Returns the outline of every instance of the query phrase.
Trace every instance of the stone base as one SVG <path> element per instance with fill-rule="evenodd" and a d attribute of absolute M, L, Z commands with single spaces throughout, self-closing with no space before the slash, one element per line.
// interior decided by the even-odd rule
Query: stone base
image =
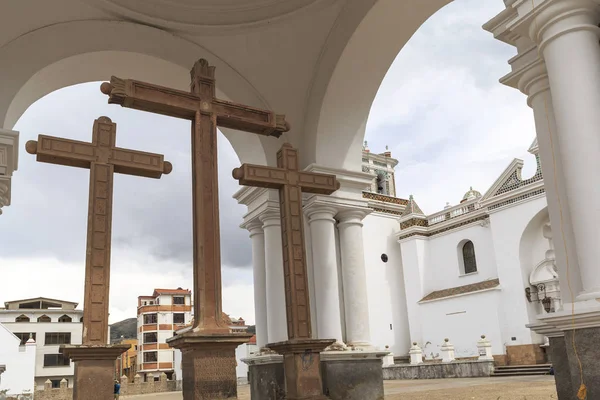
<path fill-rule="evenodd" d="M 285 377 L 283 365 L 283 356 L 276 354 L 265 354 L 243 359 L 242 362 L 246 363 L 249 367 L 249 373 L 251 400 L 285 400 Z"/>
<path fill-rule="evenodd" d="M 549 354 L 551 354 L 558 397 L 559 400 L 569 400 L 575 397 L 572 384 L 566 345 L 564 337 L 549 337 L 550 346 L 549 347 Z"/>
<path fill-rule="evenodd" d="M 547 362 L 546 356 L 544 350 L 540 346 L 540 344 L 528 344 L 526 345 L 517 345 L 511 346 L 507 345 L 506 348 L 507 364 L 512 366 L 517 365 L 530 365 L 543 364 Z"/>
<path fill-rule="evenodd" d="M 600 327 L 564 331 L 564 339 L 566 352 L 568 359 L 568 365 L 571 377 L 571 382 L 572 388 L 571 395 L 574 399 L 583 381 L 587 389 L 587 399 L 593 399 L 600 398 L 600 361 Z M 555 361 L 556 368 L 560 369 L 565 367 L 562 362 Z M 573 347 L 573 335 L 575 335 L 575 341 L 576 351 Z M 557 384 L 557 390 L 563 390 L 558 388 L 558 381 Z M 580 375 L 583 371 L 583 377 Z M 581 369 L 579 363 L 579 362 L 581 362 Z"/>
<path fill-rule="evenodd" d="M 235 351 L 238 346 L 248 342 L 252 335 L 243 333 L 237 334 L 217 334 L 209 335 L 191 331 L 171 338 L 167 342 L 170 346 L 182 350 L 182 362 L 183 400 L 192 400 L 209 399 L 211 400 L 237 398 L 236 356 Z"/>
<path fill-rule="evenodd" d="M 120 355 L 131 347 L 129 344 L 119 344 L 117 345 L 62 345 L 60 348 L 61 353 L 69 358 L 75 363 L 75 367 L 73 391 L 73 400 L 104 400 L 113 398 L 115 362 Z"/>
<path fill-rule="evenodd" d="M 415 365 L 406 364 L 402 365 L 398 364 L 383 368 L 383 378 L 387 380 L 414 379 L 432 379 L 455 378 L 480 377 L 490 377 L 494 370 L 494 361 L 456 361 L 448 363 L 426 363 Z"/>
<path fill-rule="evenodd" d="M 321 364 L 323 372 L 323 379 L 324 391 L 327 396 L 333 400 L 384 400 L 384 391 L 382 365 L 382 358 L 390 353 L 386 351 L 380 352 L 370 352 L 357 350 L 359 351 L 325 352 L 321 353 Z"/>
<path fill-rule="evenodd" d="M 267 347 L 283 355 L 286 392 L 286 400 L 325 400 L 328 398 L 323 395 L 323 385 L 321 373 L 320 353 L 327 347 L 336 341 L 335 340 L 311 339 L 305 340 L 292 340 L 278 343 L 268 344 Z"/>

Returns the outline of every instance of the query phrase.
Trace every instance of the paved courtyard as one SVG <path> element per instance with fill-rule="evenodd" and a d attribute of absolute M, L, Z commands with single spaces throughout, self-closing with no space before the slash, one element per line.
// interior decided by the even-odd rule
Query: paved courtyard
<path fill-rule="evenodd" d="M 530 377 L 468 378 L 464 379 L 419 380 L 385 381 L 386 400 L 518 400 L 548 400 L 557 398 L 553 376 L 532 376 Z M 182 393 L 168 393 L 151 395 L 123 397 L 128 399 L 169 400 L 182 400 Z M 240 386 L 239 395 L 239 400 L 250 400 L 248 385 Z"/>

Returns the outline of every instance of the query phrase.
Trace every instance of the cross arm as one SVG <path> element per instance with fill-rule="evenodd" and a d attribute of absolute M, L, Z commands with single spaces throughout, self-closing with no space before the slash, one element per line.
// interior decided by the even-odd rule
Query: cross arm
<path fill-rule="evenodd" d="M 280 137 L 282 133 L 290 130 L 290 125 L 285 119 L 285 115 L 279 114 L 269 111 L 217 99 L 213 100 L 213 110 L 217 116 L 217 125 L 227 128 L 269 136 Z"/>
<path fill-rule="evenodd" d="M 123 79 L 113 76 L 109 82 L 102 83 L 101 88 L 101 92 L 109 96 L 108 104 L 118 104 L 124 107 L 175 117 L 186 119 L 193 119 L 197 110 L 199 109 L 199 98 L 191 93 L 174 89 L 164 87 L 130 79 Z"/>
<path fill-rule="evenodd" d="M 94 146 L 90 143 L 73 140 L 54 137 L 43 135 L 38 135 L 38 141 L 28 141 L 26 144 L 26 152 L 37 155 L 36 159 L 40 162 L 83 168 L 90 168 L 91 162 L 96 161 Z"/>
<path fill-rule="evenodd" d="M 240 184 L 245 186 L 260 187 L 275 189 L 278 189 L 287 183 L 286 172 L 284 169 L 248 164 L 244 164 L 240 167 L 234 169 L 232 174 L 234 179 L 238 180 Z"/>
<path fill-rule="evenodd" d="M 163 173 L 168 175 L 172 170 L 172 165 L 169 161 L 164 161 L 164 155 L 119 148 L 114 148 L 109 162 L 114 165 L 114 169 L 116 173 L 132 175 L 157 179 L 161 177 Z"/>
<path fill-rule="evenodd" d="M 298 180 L 303 192 L 327 195 L 331 194 L 340 188 L 340 184 L 335 175 L 307 172 L 299 172 Z"/>

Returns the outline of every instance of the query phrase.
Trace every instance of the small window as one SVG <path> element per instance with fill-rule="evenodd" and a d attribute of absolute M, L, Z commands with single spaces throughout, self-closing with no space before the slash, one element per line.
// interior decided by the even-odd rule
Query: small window
<path fill-rule="evenodd" d="M 477 272 L 476 256 L 475 255 L 474 245 L 472 241 L 467 241 L 462 248 L 462 256 L 464 268 L 464 274 L 468 274 Z"/>
<path fill-rule="evenodd" d="M 50 332 L 45 334 L 45 345 L 54 345 L 71 344 L 71 333 L 69 332 Z"/>
<path fill-rule="evenodd" d="M 144 338 L 144 344 L 158 343 L 157 342 L 157 332 L 152 332 L 148 333 L 144 333 L 143 340 Z"/>
<path fill-rule="evenodd" d="M 25 345 L 29 339 L 31 334 L 31 337 L 35 342 L 36 338 L 36 333 L 14 333 L 14 335 L 18 337 L 21 340 L 20 345 Z"/>
<path fill-rule="evenodd" d="M 60 385 L 61 379 L 54 379 L 52 380 L 51 381 L 53 390 L 54 389 L 60 388 Z"/>
<path fill-rule="evenodd" d="M 30 322 L 30 318 L 24 315 L 19 315 L 15 320 L 15 322 Z"/>
<path fill-rule="evenodd" d="M 46 315 L 43 315 L 38 318 L 37 317 L 37 322 L 42 323 L 47 323 L 51 322 L 51 318 L 50 317 Z"/>
<path fill-rule="evenodd" d="M 83 323 L 83 317 L 80 318 L 80 323 Z"/>
<path fill-rule="evenodd" d="M 389 262 L 388 261 L 388 258 L 387 253 L 386 255 L 385 253 L 381 255 L 381 260 L 385 263 Z"/>
<path fill-rule="evenodd" d="M 185 314 L 183 313 L 174 313 L 173 316 L 173 323 L 178 324 L 184 324 L 185 322 Z"/>
<path fill-rule="evenodd" d="M 155 314 L 144 314 L 144 324 L 156 324 L 157 322 L 157 314 L 153 313 Z"/>
<path fill-rule="evenodd" d="M 58 322 L 63 323 L 68 323 L 72 322 L 72 318 L 67 315 L 62 315 L 58 320 Z"/>
<path fill-rule="evenodd" d="M 44 367 L 68 366 L 70 365 L 70 361 L 68 357 L 66 357 L 62 354 L 45 354 L 44 357 Z"/>
<path fill-rule="evenodd" d="M 376 180 L 377 189 L 377 193 L 387 195 L 386 188 L 385 176 L 381 174 L 378 174 Z"/>
<path fill-rule="evenodd" d="M 144 352 L 144 362 L 146 363 L 153 362 L 157 362 L 157 352 L 155 351 L 152 351 L 148 352 Z"/>
<path fill-rule="evenodd" d="M 181 296 L 174 296 L 173 299 L 173 304 L 178 305 L 185 305 L 185 298 Z"/>

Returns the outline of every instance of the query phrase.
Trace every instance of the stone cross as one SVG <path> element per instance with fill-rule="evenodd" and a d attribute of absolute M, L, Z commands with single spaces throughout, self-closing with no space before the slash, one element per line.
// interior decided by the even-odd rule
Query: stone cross
<path fill-rule="evenodd" d="M 28 153 L 37 155 L 37 161 L 61 165 L 90 169 L 86 259 L 84 296 L 83 345 L 61 345 L 61 352 L 75 362 L 75 379 L 73 396 L 74 400 L 91 400 L 112 398 L 114 366 L 116 358 L 130 347 L 130 345 L 108 345 L 108 315 L 110 272 L 113 183 L 114 173 L 119 173 L 157 179 L 171 172 L 173 166 L 164 160 L 163 155 L 132 150 L 116 147 L 116 124 L 106 117 L 100 117 L 94 122 L 92 143 L 42 135 L 38 135 L 38 141 L 27 141 L 26 148 Z"/>
<path fill-rule="evenodd" d="M 242 185 L 275 189 L 279 190 L 283 250 L 284 276 L 288 341 L 266 345 L 284 356 L 284 364 L 287 398 L 296 399 L 302 398 L 321 399 L 323 395 L 319 353 L 334 342 L 334 339 L 312 340 L 309 296 L 306 264 L 302 200 L 302 192 L 329 195 L 341 187 L 334 175 L 299 171 L 299 162 L 298 151 L 286 142 L 277 154 L 277 168 L 273 167 L 245 164 L 233 170 L 233 176 Z"/>
<path fill-rule="evenodd" d="M 107 117 L 100 117 L 94 122 L 92 143 L 42 135 L 38 135 L 38 141 L 27 141 L 26 148 L 28 153 L 37 155 L 37 161 L 61 165 L 90 169 L 90 177 L 85 282 L 83 329 L 83 344 L 105 345 L 108 341 L 108 310 L 110 271 L 113 185 L 113 173 L 120 173 L 145 177 L 158 178 L 171 172 L 172 166 L 169 162 L 165 162 L 162 155 L 120 148 L 116 147 L 116 125 Z"/>
<path fill-rule="evenodd" d="M 278 137 L 290 128 L 283 115 L 215 98 L 215 66 L 210 66 L 206 60 L 201 59 L 196 63 L 191 71 L 191 93 L 159 86 L 134 80 L 125 80 L 115 77 L 101 85 L 101 91 L 109 96 L 109 103 L 118 104 L 124 107 L 191 120 L 192 124 L 192 182 L 193 226 L 194 324 L 193 331 L 209 334 L 215 333 L 220 334 L 229 333 L 229 328 L 222 318 L 221 281 L 217 155 L 217 126 L 265 135 Z"/>

